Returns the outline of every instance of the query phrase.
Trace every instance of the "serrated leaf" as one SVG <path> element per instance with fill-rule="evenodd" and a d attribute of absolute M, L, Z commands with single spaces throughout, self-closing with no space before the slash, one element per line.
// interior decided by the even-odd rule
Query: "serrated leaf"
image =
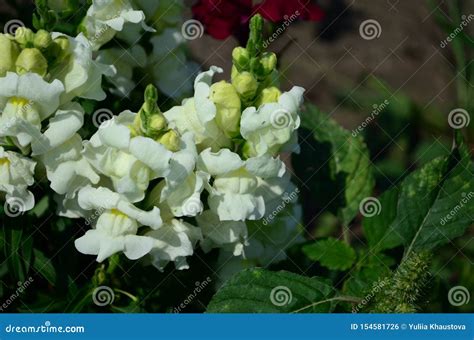
<path fill-rule="evenodd" d="M 382 237 L 371 232 L 372 237 L 379 239 L 378 245 L 379 249 L 388 249 L 401 245 L 405 246 L 405 257 L 412 251 L 431 250 L 438 246 L 449 242 L 453 239 L 462 235 L 466 229 L 474 222 L 474 164 L 470 161 L 464 145 L 454 149 L 450 157 L 443 157 L 435 159 L 409 175 L 401 183 L 396 210 L 396 216 Z M 364 222 L 364 227 L 373 223 L 373 217 L 372 221 Z M 384 229 L 386 225 L 382 223 L 380 228 Z"/>
<path fill-rule="evenodd" d="M 259 268 L 253 268 L 239 272 L 223 285 L 221 289 L 216 293 L 208 305 L 207 312 L 214 313 L 285 313 L 294 312 L 304 308 L 301 312 L 330 312 L 333 308 L 333 302 L 327 300 L 333 297 L 336 292 L 328 280 L 316 277 L 307 277 L 284 271 L 273 272 Z"/>
<path fill-rule="evenodd" d="M 332 270 L 346 270 L 352 266 L 356 258 L 356 254 L 353 248 L 344 242 L 334 238 L 328 238 L 328 239 L 316 241 L 315 243 L 303 246 L 303 251 L 311 260 L 320 262 L 324 266 Z"/>
<path fill-rule="evenodd" d="M 335 122 L 313 106 L 308 106 L 308 110 L 302 117 L 302 126 L 309 130 L 312 137 L 302 136 L 305 141 L 302 145 L 301 155 L 295 157 L 296 169 L 299 177 L 303 179 L 310 188 L 312 193 L 318 196 L 316 200 L 321 210 L 328 210 L 339 216 L 346 226 L 357 214 L 360 201 L 371 194 L 374 185 L 374 181 L 368 149 L 360 136 L 355 137 L 348 131 L 344 129 Z"/>

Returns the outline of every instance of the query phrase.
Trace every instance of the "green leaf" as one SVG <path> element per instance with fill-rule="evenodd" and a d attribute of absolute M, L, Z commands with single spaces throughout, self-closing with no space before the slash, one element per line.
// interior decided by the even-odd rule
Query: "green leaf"
<path fill-rule="evenodd" d="M 51 261 L 40 251 L 36 249 L 34 249 L 33 254 L 34 252 L 34 257 L 33 268 L 42 276 L 52 285 L 54 286 L 56 283 L 56 274 L 55 269 Z"/>
<path fill-rule="evenodd" d="M 385 277 L 391 273 L 390 267 L 396 263 L 392 258 L 380 253 L 376 255 L 361 254 L 360 258 L 363 258 L 363 262 L 359 264 L 350 272 L 350 276 L 344 283 L 343 290 L 344 294 L 363 298 L 373 287 L 373 286 L 381 277 Z"/>
<path fill-rule="evenodd" d="M 23 265 L 23 261 L 21 249 L 21 243 L 23 235 L 23 228 L 8 228 L 5 230 L 6 236 L 5 246 L 4 249 L 6 258 L 9 270 L 12 274 L 15 279 L 22 282 L 25 281 L 25 271 Z"/>
<path fill-rule="evenodd" d="M 313 106 L 309 106 L 307 111 L 302 116 L 302 126 L 310 130 L 305 132 L 311 136 L 301 136 L 305 141 L 302 145 L 301 155 L 295 157 L 297 174 L 310 188 L 312 194 L 317 195 L 317 200 L 320 210 L 330 211 L 339 216 L 346 226 L 357 214 L 360 201 L 371 194 L 374 185 L 374 181 L 368 149 L 360 136 L 355 137 L 348 131 L 339 126 L 336 122 L 328 117 Z"/>
<path fill-rule="evenodd" d="M 372 237 L 372 245 L 378 244 L 379 249 L 388 249 L 401 245 L 405 246 L 405 257 L 413 251 L 430 250 L 462 235 L 465 231 L 474 221 L 474 165 L 471 161 L 465 147 L 462 144 L 459 148 L 455 148 L 450 156 L 438 158 L 434 160 L 407 176 L 401 184 L 396 210 L 396 215 L 386 232 L 381 236 L 382 231 L 374 231 L 378 219 L 371 218 L 371 221 L 364 222 L 364 230 L 369 233 L 368 239 Z M 387 220 L 393 215 L 393 204 L 386 203 Z M 385 230 L 387 221 L 378 226 Z M 383 198 L 384 202 L 388 202 L 389 198 Z M 382 213 L 385 208 L 382 204 Z"/>
<path fill-rule="evenodd" d="M 356 258 L 356 254 L 353 248 L 344 242 L 334 238 L 328 238 L 328 239 L 316 241 L 315 243 L 304 246 L 302 250 L 311 260 L 320 262 L 324 266 L 332 270 L 346 270 L 352 266 Z"/>
<path fill-rule="evenodd" d="M 207 312 L 214 313 L 228 312 L 233 313 L 285 313 L 297 311 L 303 307 L 305 312 L 329 312 L 333 309 L 334 301 L 327 301 L 335 296 L 335 290 L 327 280 L 315 277 L 311 278 L 284 271 L 273 272 L 258 268 L 252 268 L 240 272 L 227 281 L 212 299 L 207 308 Z"/>
<path fill-rule="evenodd" d="M 384 243 L 386 245 L 398 242 L 398 237 L 393 241 L 393 234 L 386 233 L 397 214 L 397 206 L 399 191 L 397 187 L 393 187 L 393 188 L 383 193 L 378 199 L 380 203 L 380 213 L 365 217 L 362 223 L 363 230 L 370 249 L 375 252 L 379 249 L 383 248 Z"/>

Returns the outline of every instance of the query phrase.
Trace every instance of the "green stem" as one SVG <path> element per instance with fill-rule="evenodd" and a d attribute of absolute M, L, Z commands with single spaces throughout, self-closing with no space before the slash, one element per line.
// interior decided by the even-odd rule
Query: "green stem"
<path fill-rule="evenodd" d="M 298 313 L 306 309 L 325 303 L 335 301 L 342 301 L 355 303 L 359 303 L 362 299 L 356 297 L 348 296 L 339 296 L 331 298 L 325 300 L 319 301 L 306 306 L 296 310 L 290 313 Z"/>

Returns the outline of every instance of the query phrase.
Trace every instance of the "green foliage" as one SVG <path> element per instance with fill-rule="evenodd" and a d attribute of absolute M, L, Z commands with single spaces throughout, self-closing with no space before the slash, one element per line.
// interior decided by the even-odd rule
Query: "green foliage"
<path fill-rule="evenodd" d="M 315 277 L 311 278 L 283 271 L 273 272 L 262 269 L 257 268 L 245 270 L 237 274 L 228 281 L 224 285 L 212 299 L 207 308 L 207 312 L 216 313 L 228 312 L 233 313 L 283 313 L 294 312 L 300 309 L 305 312 L 330 312 L 333 308 L 333 301 L 328 299 L 334 298 L 335 290 L 327 280 Z"/>
<path fill-rule="evenodd" d="M 430 250 L 451 240 L 462 235 L 473 222 L 474 208 L 474 165 L 469 158 L 464 146 L 462 144 L 452 150 L 452 154 L 448 157 L 437 158 L 409 175 L 401 184 L 399 189 L 394 189 L 384 194 L 380 199 L 382 210 L 380 215 L 366 218 L 363 224 L 367 239 L 371 248 L 387 249 L 402 245 L 406 248 L 406 256 L 412 251 Z"/>
<path fill-rule="evenodd" d="M 302 150 L 300 155 L 296 157 L 296 163 L 297 175 L 310 186 L 311 193 L 315 194 L 315 199 L 320 207 L 339 215 L 344 225 L 348 225 L 358 212 L 360 201 L 371 194 L 374 186 L 374 179 L 368 149 L 360 136 L 355 137 L 348 131 L 339 126 L 335 121 L 327 117 L 314 106 L 309 105 L 306 112 L 302 114 L 302 127 L 311 130 L 311 138 L 306 138 L 306 142 L 302 144 Z"/>
<path fill-rule="evenodd" d="M 311 244 L 304 246 L 302 250 L 311 260 L 320 262 L 324 266 L 333 270 L 346 270 L 352 266 L 356 258 L 356 253 L 352 247 L 340 240 L 331 237 L 324 240 L 319 240 Z"/>

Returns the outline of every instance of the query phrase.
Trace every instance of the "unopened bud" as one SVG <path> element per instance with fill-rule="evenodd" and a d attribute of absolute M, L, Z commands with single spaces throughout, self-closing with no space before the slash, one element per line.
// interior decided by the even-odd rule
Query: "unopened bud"
<path fill-rule="evenodd" d="M 278 100 L 281 94 L 281 91 L 277 88 L 273 86 L 263 89 L 259 95 L 255 104 L 256 107 L 260 107 L 259 106 L 264 104 L 278 102 Z"/>
<path fill-rule="evenodd" d="M 211 87 L 211 91 L 210 98 L 216 106 L 217 111 L 216 114 L 216 121 L 218 125 L 228 137 L 234 137 L 239 134 L 239 127 L 241 112 L 241 103 L 239 95 L 233 85 L 224 81 L 214 83 Z"/>
<path fill-rule="evenodd" d="M 50 33 L 44 30 L 40 30 L 35 34 L 34 41 L 34 46 L 39 49 L 45 49 L 49 47 L 52 42 L 52 39 Z"/>
<path fill-rule="evenodd" d="M 15 40 L 23 47 L 32 47 L 35 35 L 31 29 L 24 27 L 20 27 L 16 29 L 15 34 Z"/>
<path fill-rule="evenodd" d="M 232 53 L 233 63 L 238 70 L 239 71 L 249 70 L 248 69 L 249 65 L 250 57 L 249 53 L 247 49 L 242 47 L 235 47 Z"/>
<path fill-rule="evenodd" d="M 258 83 L 254 76 L 249 72 L 244 71 L 240 73 L 236 73 L 234 77 L 232 77 L 232 84 L 244 102 L 251 101 L 255 97 L 258 87 Z"/>
<path fill-rule="evenodd" d="M 0 34 L 0 77 L 5 76 L 6 72 L 15 70 L 15 63 L 19 53 L 19 48 L 15 41 L 12 41 L 13 37 L 4 34 Z"/>
<path fill-rule="evenodd" d="M 177 132 L 171 129 L 166 132 L 158 138 L 156 140 L 163 145 L 170 151 L 175 152 L 179 150 L 180 146 L 180 140 L 179 136 Z"/>
<path fill-rule="evenodd" d="M 38 74 L 42 76 L 46 75 L 48 69 L 48 65 L 47 61 L 40 51 L 36 48 L 27 48 L 22 50 L 16 61 L 16 72 L 21 75 L 29 72 L 33 72 Z"/>

